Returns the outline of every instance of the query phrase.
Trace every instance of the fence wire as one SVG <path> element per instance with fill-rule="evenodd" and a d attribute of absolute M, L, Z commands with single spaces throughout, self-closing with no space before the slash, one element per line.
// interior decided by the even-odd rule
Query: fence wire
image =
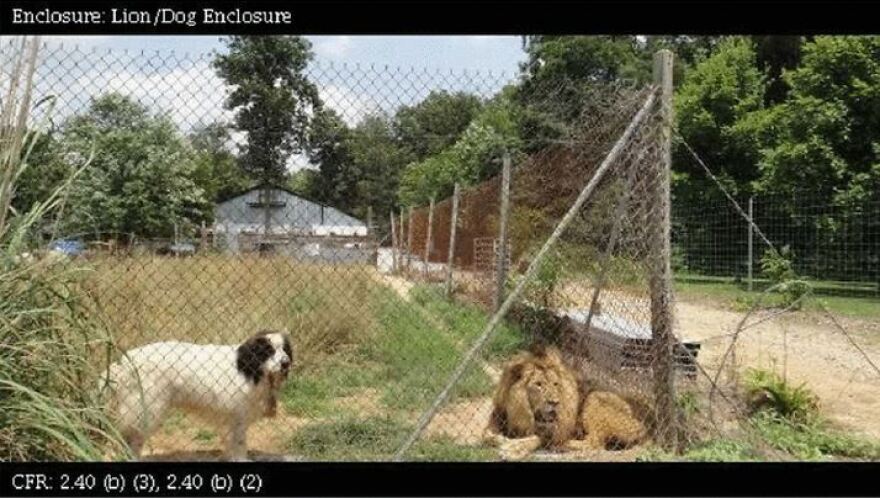
<path fill-rule="evenodd" d="M 78 389 L 101 387 L 101 402 L 134 454 L 107 451 L 107 460 L 136 456 L 143 459 L 432 460 L 560 459 L 614 461 L 645 459 L 798 459 L 818 457 L 790 419 L 765 417 L 775 384 L 752 377 L 777 372 L 847 398 L 854 414 L 846 430 L 873 434 L 877 383 L 865 361 L 877 353 L 865 344 L 860 359 L 852 356 L 852 336 L 830 338 L 826 327 L 776 319 L 771 309 L 746 313 L 674 299 L 668 266 L 729 277 L 729 266 L 707 262 L 706 219 L 686 216 L 669 203 L 662 94 L 652 85 L 536 79 L 486 73 L 337 65 L 311 60 L 301 74 L 318 96 L 304 113 L 309 123 L 273 183 L 252 180 L 240 168 L 253 136 L 229 126 L 242 109 L 224 107 L 233 89 L 217 75 L 213 54 L 86 50 L 73 46 L 42 46 L 35 82 L 35 100 L 54 95 L 52 115 L 36 108 L 32 122 L 48 117 L 52 126 L 19 184 L 13 204 L 22 209 L 45 193 L 38 179 L 51 183 L 91 158 L 49 224 L 31 233 L 33 254 L 16 255 L 3 269 L 39 261 L 40 267 L 76 270 L 74 290 L 88 301 L 88 317 L 112 337 L 112 362 L 97 361 Z M 738 220 L 711 215 L 711 221 L 743 237 Z M 670 232 L 674 248 L 685 248 L 683 261 L 666 253 Z M 510 192 L 506 231 L 501 226 L 504 191 Z M 775 240 L 770 217 L 754 219 Z M 839 420 L 844 404 L 836 400 L 828 413 Z M 505 157 L 511 166 L 509 188 L 503 182 Z M 658 339 L 660 330 L 672 330 L 668 343 Z M 792 242 L 798 255 L 811 244 Z M 873 447 L 846 454 L 862 458 Z"/>

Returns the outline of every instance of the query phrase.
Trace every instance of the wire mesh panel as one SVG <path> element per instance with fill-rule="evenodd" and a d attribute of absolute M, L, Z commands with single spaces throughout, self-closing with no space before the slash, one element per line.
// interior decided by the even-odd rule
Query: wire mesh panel
<path fill-rule="evenodd" d="M 95 363 L 77 381 L 77 388 L 96 395 L 94 409 L 112 416 L 107 431 L 122 442 L 102 449 L 106 459 L 440 460 L 571 459 L 607 461 L 678 457 L 711 441 L 760 441 L 741 397 L 738 367 L 770 363 L 761 347 L 730 341 L 752 322 L 692 323 L 673 297 L 668 243 L 674 226 L 685 227 L 672 241 L 699 246 L 703 222 L 669 223 L 669 94 L 653 85 L 616 81 L 554 80 L 542 83 L 487 73 L 334 65 L 303 59 L 295 71 L 254 55 L 230 62 L 221 55 L 96 51 L 53 45 L 41 48 L 33 95 L 54 105 L 36 107 L 31 121 L 49 120 L 49 131 L 37 146 L 14 199 L 23 212 L 46 195 L 37 180 L 64 187 L 56 210 L 25 237 L 44 266 L 11 276 L 54 284 L 48 267 L 72 272 L 68 291 L 83 299 L 82 320 L 104 333 L 86 346 Z M 296 112 L 273 121 L 267 108 L 286 106 Z M 245 64 L 237 84 L 227 83 L 233 62 Z M 767 450 L 755 458 L 786 459 L 793 453 Z M 508 194 L 502 179 L 506 156 L 512 165 Z M 863 366 L 841 370 L 866 377 L 871 371 Z M 458 183 L 459 203 L 450 199 Z"/>

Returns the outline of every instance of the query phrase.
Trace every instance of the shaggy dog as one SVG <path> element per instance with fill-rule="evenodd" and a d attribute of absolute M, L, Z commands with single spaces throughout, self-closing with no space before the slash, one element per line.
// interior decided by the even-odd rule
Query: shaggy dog
<path fill-rule="evenodd" d="M 520 459 L 540 448 L 579 450 L 629 447 L 643 440 L 647 431 L 626 400 L 611 392 L 593 391 L 583 398 L 575 372 L 563 362 L 558 349 L 541 347 L 513 359 L 505 368 L 493 399 L 493 410 L 485 436 L 486 443 L 500 448 L 500 456 L 507 461 Z"/>
<path fill-rule="evenodd" d="M 248 427 L 259 418 L 275 416 L 278 390 L 290 371 L 293 355 L 288 332 L 261 331 L 239 345 L 201 345 L 178 342 L 159 342 L 132 349 L 108 370 L 112 391 L 112 409 L 118 421 L 120 430 L 136 456 L 140 458 L 143 445 L 161 424 L 171 409 L 182 409 L 220 427 L 228 429 L 224 458 L 233 461 L 245 461 L 247 457 L 246 439 Z"/>

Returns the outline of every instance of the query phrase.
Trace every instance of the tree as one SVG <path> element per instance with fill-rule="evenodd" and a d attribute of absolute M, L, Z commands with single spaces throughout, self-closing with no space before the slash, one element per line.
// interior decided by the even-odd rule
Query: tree
<path fill-rule="evenodd" d="M 189 136 L 190 143 L 195 152 L 193 179 L 196 184 L 204 191 L 206 199 L 214 202 L 241 191 L 252 185 L 249 177 L 243 173 L 236 163 L 236 158 L 227 145 L 229 141 L 229 126 L 223 123 L 215 122 L 196 129 Z"/>
<path fill-rule="evenodd" d="M 470 186 L 497 175 L 500 170 L 502 155 L 507 152 L 514 156 L 523 148 L 518 133 L 518 124 L 519 112 L 512 100 L 513 88 L 509 86 L 484 107 L 481 113 L 477 115 L 455 143 L 437 154 L 420 161 L 413 162 L 406 166 L 400 181 L 399 197 L 404 205 L 417 205 L 427 203 L 431 197 L 444 198 L 452 194 L 456 181 L 463 186 Z"/>
<path fill-rule="evenodd" d="M 679 88 L 675 97 L 677 128 L 682 137 L 706 163 L 712 167 L 715 174 L 731 179 L 734 190 L 745 189 L 760 176 L 757 166 L 760 145 L 757 137 L 763 122 L 757 112 L 762 110 L 767 79 L 757 67 L 754 46 L 750 40 L 742 38 L 729 38 L 719 43 L 715 53 L 697 64 L 688 73 L 687 79 Z M 673 162 L 676 171 L 685 174 L 678 179 L 704 179 L 705 175 L 683 144 L 675 147 Z"/>
<path fill-rule="evenodd" d="M 389 213 L 397 207 L 397 192 L 401 174 L 407 164 L 412 160 L 413 154 L 397 140 L 391 119 L 383 115 L 373 115 L 365 118 L 353 129 L 349 139 L 349 150 L 352 161 L 352 175 L 355 179 L 356 202 L 351 208 L 353 213 L 361 217 L 366 217 L 368 207 L 372 207 L 375 216 L 383 223 Z"/>
<path fill-rule="evenodd" d="M 349 151 L 349 139 L 351 131 L 337 112 L 329 108 L 321 108 L 316 113 L 311 124 L 312 128 L 310 133 L 308 154 L 311 163 L 318 165 L 319 171 L 311 183 L 312 195 L 316 200 L 342 208 L 349 202 L 353 200 L 353 187 L 349 182 L 355 181 L 351 176 L 350 166 L 352 161 Z"/>
<path fill-rule="evenodd" d="M 182 225 L 195 224 L 204 219 L 210 208 L 202 190 L 193 181 L 195 153 L 170 119 L 160 115 L 151 115 L 146 107 L 126 96 L 113 93 L 93 99 L 85 113 L 70 118 L 63 126 L 62 144 L 64 157 L 79 164 L 94 152 L 91 162 L 71 188 L 65 221 L 68 229 L 89 232 L 111 232 L 115 234 L 134 234 L 146 237 L 167 237 L 173 233 L 175 223 Z"/>
<path fill-rule="evenodd" d="M 639 40 L 634 36 L 541 36 L 527 36 L 523 43 L 528 58 L 520 67 L 522 74 L 522 81 L 516 93 L 516 104 L 522 108 L 519 133 L 525 140 L 525 150 L 530 153 L 541 149 L 554 140 L 563 138 L 578 121 L 585 106 L 596 100 L 593 91 L 598 87 L 625 80 L 641 82 L 649 80 L 651 75 L 650 62 L 644 59 Z"/>
<path fill-rule="evenodd" d="M 317 199 L 315 186 L 318 180 L 319 171 L 312 169 L 303 168 L 292 173 L 287 183 L 287 187 L 294 192 L 306 198 Z"/>
<path fill-rule="evenodd" d="M 228 54 L 216 54 L 213 64 L 218 73 L 233 89 L 225 103 L 226 108 L 236 112 L 234 128 L 247 133 L 247 143 L 239 157 L 242 168 L 256 179 L 267 184 L 282 182 L 286 174 L 286 162 L 292 154 L 303 152 L 307 141 L 310 117 L 321 106 L 317 88 L 302 73 L 313 56 L 310 42 L 301 37 L 289 36 L 234 36 L 227 39 Z"/>
<path fill-rule="evenodd" d="M 481 100 L 476 96 L 462 92 L 452 93 L 445 91 L 433 91 L 424 100 L 415 105 L 402 107 L 396 114 L 394 126 L 397 136 L 404 147 L 418 159 L 422 159 L 439 152 L 455 142 L 481 108 Z"/>
<path fill-rule="evenodd" d="M 836 193 L 845 191 L 861 175 L 869 173 L 880 160 L 878 154 L 880 139 L 880 36 L 824 36 L 804 45 L 801 65 L 796 69 L 785 73 L 784 78 L 790 87 L 788 99 L 767 112 L 768 132 L 760 164 L 762 175 L 758 186 L 765 191 L 788 193 L 808 189 L 819 195 L 817 202 L 829 202 Z"/>
<path fill-rule="evenodd" d="M 782 77 L 783 71 L 795 69 L 799 64 L 801 57 L 801 49 L 805 37 L 799 36 L 764 35 L 751 37 L 755 44 L 758 68 L 767 74 L 768 85 L 765 97 L 765 104 L 769 106 L 782 102 L 787 96 L 789 89 L 788 85 Z"/>
<path fill-rule="evenodd" d="M 38 136 L 27 159 L 26 167 L 21 171 L 21 175 L 16 183 L 15 191 L 11 206 L 19 213 L 28 212 L 33 206 L 46 200 L 69 176 L 74 170 L 62 160 L 61 145 L 58 139 L 58 131 L 53 131 Z"/>

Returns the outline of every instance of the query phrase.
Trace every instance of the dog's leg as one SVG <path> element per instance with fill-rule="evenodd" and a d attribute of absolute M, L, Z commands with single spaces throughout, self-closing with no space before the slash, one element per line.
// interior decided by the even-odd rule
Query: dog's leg
<path fill-rule="evenodd" d="M 236 420 L 231 424 L 231 429 L 228 435 L 226 456 L 227 460 L 239 462 L 248 461 L 247 448 L 247 443 L 246 439 L 248 426 L 243 420 Z"/>

